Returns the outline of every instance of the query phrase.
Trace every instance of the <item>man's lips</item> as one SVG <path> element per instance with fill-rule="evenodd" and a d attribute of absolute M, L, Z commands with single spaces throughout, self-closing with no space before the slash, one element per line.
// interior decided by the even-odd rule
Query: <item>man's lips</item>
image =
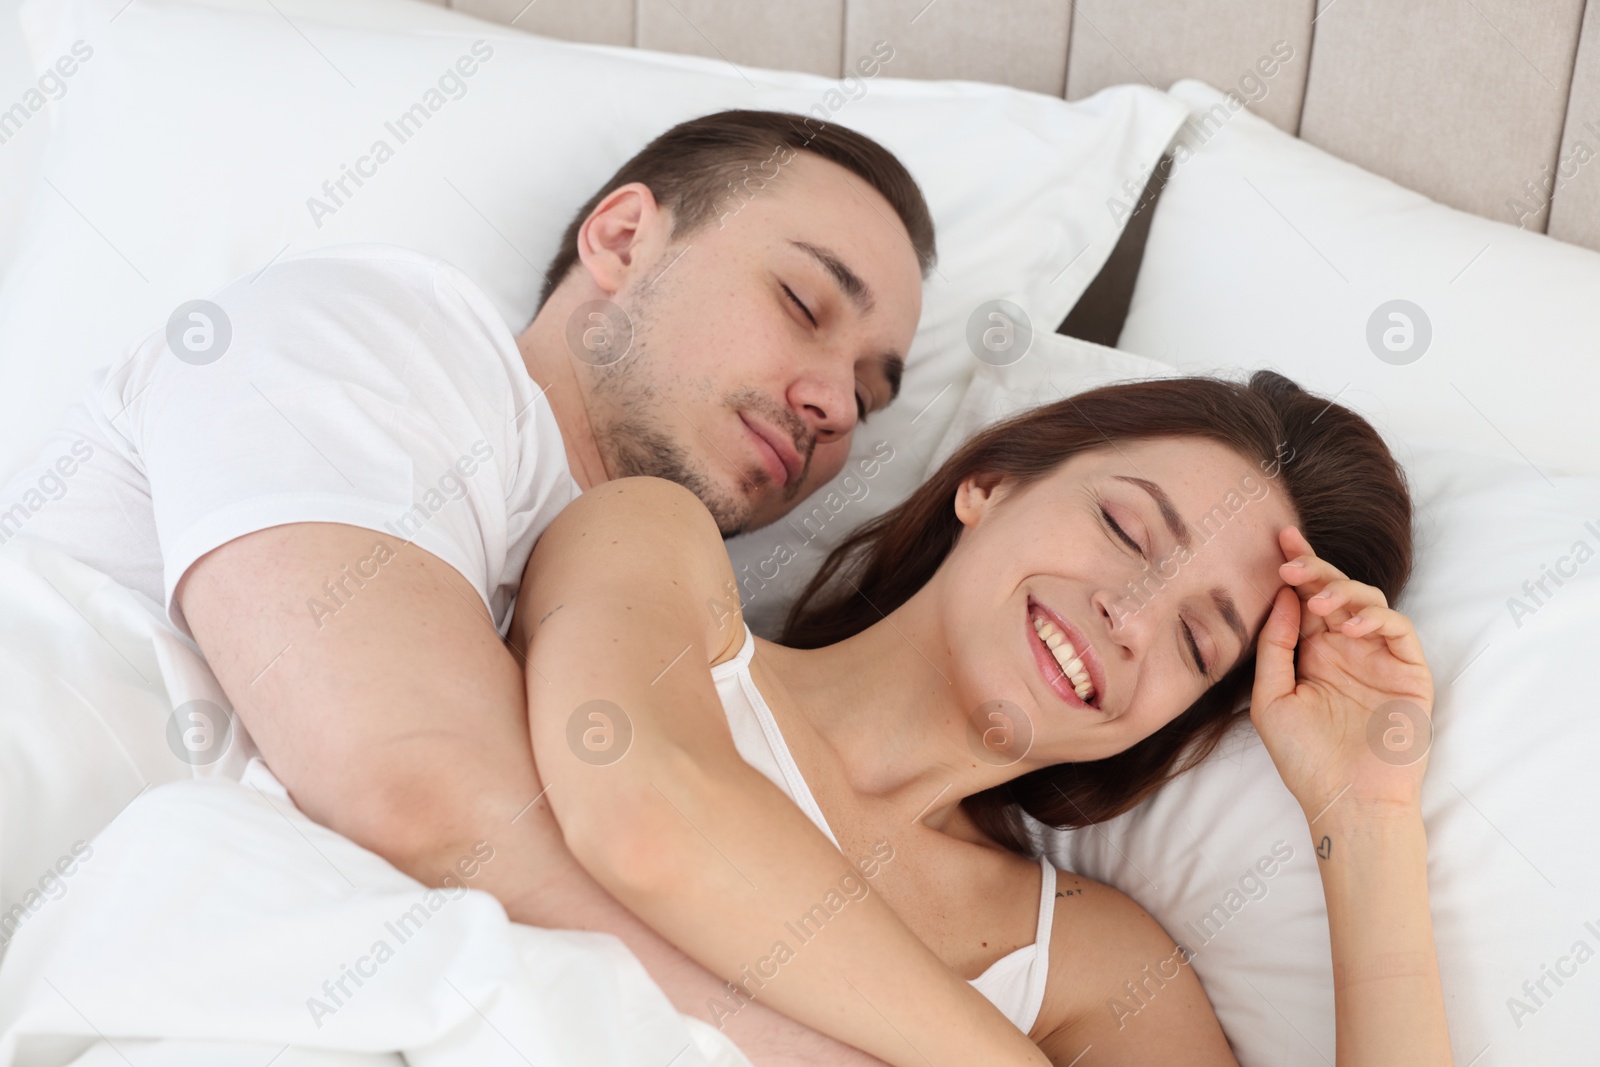
<path fill-rule="evenodd" d="M 775 430 L 741 414 L 740 418 L 753 439 L 756 450 L 774 481 L 779 487 L 784 487 L 797 478 L 803 467 L 802 461 L 791 443 Z"/>

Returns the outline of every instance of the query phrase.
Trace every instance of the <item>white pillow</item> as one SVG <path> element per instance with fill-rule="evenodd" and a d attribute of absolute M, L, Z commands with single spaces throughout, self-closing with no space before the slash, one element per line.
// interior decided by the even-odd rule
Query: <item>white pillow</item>
<path fill-rule="evenodd" d="M 841 531 L 915 485 L 923 459 L 906 459 L 936 441 L 975 362 L 964 341 L 968 319 L 985 300 L 1005 296 L 1024 306 L 1046 333 L 1064 317 L 1107 257 L 1121 229 L 1106 199 L 1163 151 L 1183 116 L 1183 106 L 1149 88 L 1123 87 L 1074 103 L 1000 86 L 893 79 L 892 45 L 878 50 L 873 77 L 840 82 L 809 75 L 738 68 L 719 60 L 556 42 L 431 9 L 458 29 L 391 33 L 260 13 L 142 0 L 108 22 L 126 0 L 37 0 L 29 11 L 37 62 L 51 62 L 80 39 L 94 49 L 55 108 L 60 129 L 48 147 L 33 223 L 0 300 L 0 479 L 19 466 L 77 392 L 88 368 L 110 361 L 136 335 L 164 322 L 174 308 L 288 252 L 356 240 L 415 247 L 455 263 L 487 291 L 514 331 L 525 327 L 558 239 L 574 211 L 626 158 L 676 121 L 732 106 L 806 111 L 860 129 L 897 153 L 923 187 L 936 222 L 939 253 L 900 401 L 860 431 L 848 482 L 816 496 L 828 521 L 774 529 L 733 547 L 740 568 L 758 570 L 786 539 L 806 560 L 782 564 L 779 582 L 745 584 L 755 622 L 787 605 L 783 593 Z M 402 143 L 385 124 L 419 100 L 478 42 L 492 53 L 420 130 Z M 383 138 L 394 152 L 335 212 L 313 218 L 308 202 Z M 828 505 L 872 492 L 840 519 Z M 867 478 L 857 464 L 894 454 Z"/>
<path fill-rule="evenodd" d="M 951 454 L 978 431 L 1014 413 L 1102 385 L 1131 380 L 1179 376 L 1182 372 L 1161 366 L 1150 359 L 1058 333 L 1038 338 L 1026 356 L 1009 364 L 980 364 L 923 473 L 923 481 L 931 477 Z"/>
<path fill-rule="evenodd" d="M 1182 81 L 1170 91 L 1197 111 L 1175 145 L 1176 167 L 1157 206 L 1131 308 L 1117 345 L 1196 373 L 1228 366 L 1270 367 L 1367 415 L 1393 438 L 1432 440 L 1535 466 L 1544 472 L 1600 473 L 1600 436 L 1593 427 L 1593 398 L 1600 394 L 1600 254 L 1449 208 L 1329 155 L 1245 111 L 1231 112 L 1222 94 L 1198 82 Z M 1409 301 L 1415 309 L 1390 307 L 1392 301 Z"/>
<path fill-rule="evenodd" d="M 1462 449 L 1398 446 L 1414 492 L 1417 560 L 1413 579 L 1397 606 L 1414 618 L 1436 680 L 1435 735 L 1424 791 L 1432 907 L 1455 1056 L 1461 1065 L 1585 1063 L 1600 1034 L 1600 856 L 1573 833 L 1599 814 L 1592 763 L 1600 747 L 1600 714 L 1584 664 L 1600 641 L 1600 478 L 1553 476 L 1553 486 L 1522 462 L 1487 458 Z M 1207 761 L 1125 816 L 1080 831 L 1046 834 L 1047 851 L 1062 866 L 1116 886 L 1136 899 L 1197 954 L 1193 964 L 1244 1067 L 1332 1063 L 1335 1052 L 1331 960 L 1320 877 L 1304 817 L 1281 781 L 1254 730 L 1244 721 Z M 1162 362 L 1052 336 L 1016 366 L 979 372 L 939 452 L 946 454 L 971 432 L 1017 410 L 1117 380 L 1170 377 L 1174 369 Z M 1522 586 L 1557 568 L 1575 573 L 1534 603 Z M 1547 993 L 1530 999 L 1522 984 L 1543 979 Z M 1541 968 L 1566 970 L 1560 988 Z"/>
<path fill-rule="evenodd" d="M 9 138 L 0 154 L 0 280 L 4 279 L 19 248 L 19 236 L 32 199 L 55 108 L 53 101 L 72 91 L 70 79 L 63 84 L 47 83 L 42 102 L 27 97 L 28 89 L 38 89 L 39 73 L 29 51 L 48 53 L 51 40 L 39 42 L 40 48 L 29 50 L 19 16 L 24 0 L 0 0 L 0 97 L 8 105 L 25 100 L 24 107 L 41 104 Z M 342 25 L 379 27 L 397 30 L 459 29 L 461 16 L 438 5 L 402 0 L 272 0 L 289 17 L 309 16 Z M 198 0 L 212 6 L 272 11 L 266 0 Z"/>

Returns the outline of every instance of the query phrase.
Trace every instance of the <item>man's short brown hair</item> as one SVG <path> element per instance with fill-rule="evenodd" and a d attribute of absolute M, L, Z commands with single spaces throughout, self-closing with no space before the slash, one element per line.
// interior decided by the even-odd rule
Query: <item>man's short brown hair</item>
<path fill-rule="evenodd" d="M 579 210 L 564 233 L 559 250 L 549 266 L 540 301 L 541 306 L 578 261 L 577 233 L 597 204 L 617 188 L 636 181 L 649 187 L 658 204 L 673 212 L 673 238 L 687 234 L 735 210 L 775 175 L 759 172 L 765 166 L 773 166 L 779 153 L 809 152 L 842 167 L 866 181 L 890 203 L 906 229 L 925 279 L 936 257 L 933 223 L 919 186 L 895 156 L 877 142 L 845 127 L 795 113 L 749 110 L 727 110 L 680 123 L 657 137 L 627 162 Z"/>

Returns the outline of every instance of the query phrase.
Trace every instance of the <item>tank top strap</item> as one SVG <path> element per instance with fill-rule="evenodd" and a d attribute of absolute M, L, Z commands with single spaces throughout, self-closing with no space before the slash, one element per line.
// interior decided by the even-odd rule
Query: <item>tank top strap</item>
<path fill-rule="evenodd" d="M 1047 959 L 1052 934 L 1055 894 L 1057 878 L 1057 870 L 1048 857 L 1040 857 L 1042 872 L 1040 902 L 1035 941 L 1040 951 Z"/>
<path fill-rule="evenodd" d="M 748 625 L 741 622 L 743 633 L 743 642 L 733 657 L 713 666 L 711 672 L 714 681 L 721 681 L 748 669 L 754 650 L 754 636 Z"/>

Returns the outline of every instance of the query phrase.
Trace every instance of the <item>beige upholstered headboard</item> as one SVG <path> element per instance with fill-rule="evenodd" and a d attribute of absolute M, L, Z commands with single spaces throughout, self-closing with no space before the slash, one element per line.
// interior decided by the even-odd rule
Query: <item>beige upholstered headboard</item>
<path fill-rule="evenodd" d="M 1074 100 L 1116 83 L 1145 82 L 1162 89 L 1184 76 L 1240 91 L 1257 113 L 1319 147 L 1450 205 L 1600 250 L 1600 0 L 1308 0 L 768 0 L 434 0 L 473 15 L 554 37 L 720 57 L 734 64 L 803 70 L 833 76 L 884 39 L 895 48 L 892 74 L 903 77 L 956 78 L 1000 82 Z M 1278 42 L 1286 42 L 1295 57 L 1269 79 L 1247 80 Z"/>

